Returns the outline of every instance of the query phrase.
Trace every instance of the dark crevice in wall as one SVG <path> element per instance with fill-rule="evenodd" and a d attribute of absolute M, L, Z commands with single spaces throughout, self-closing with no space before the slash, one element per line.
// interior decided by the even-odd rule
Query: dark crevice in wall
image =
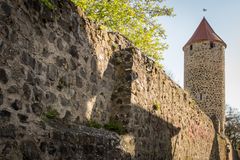
<path fill-rule="evenodd" d="M 210 160 L 220 160 L 219 145 L 218 140 L 218 136 L 216 132 L 213 143 L 211 150 Z"/>

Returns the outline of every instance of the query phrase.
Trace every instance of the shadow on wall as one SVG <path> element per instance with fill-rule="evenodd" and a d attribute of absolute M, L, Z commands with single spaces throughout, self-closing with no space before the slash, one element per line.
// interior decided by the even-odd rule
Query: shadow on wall
<path fill-rule="evenodd" d="M 214 138 L 214 139 L 211 151 L 211 153 L 210 158 L 211 156 L 210 160 L 220 160 L 219 145 L 218 140 L 218 136 L 216 132 Z"/>
<path fill-rule="evenodd" d="M 140 106 L 136 105 L 132 105 L 132 111 L 131 109 L 132 114 L 129 118 L 133 120 L 129 125 L 128 128 L 129 129 L 131 134 L 133 135 L 135 144 L 135 156 L 134 158 L 138 160 L 144 160 L 148 159 L 155 160 L 171 160 L 174 158 L 175 152 L 176 143 L 171 140 L 174 136 L 178 135 L 179 131 L 180 133 L 180 128 L 178 128 L 169 123 L 161 118 L 160 118 L 153 114 L 155 113 L 151 113 L 145 110 Z"/>
<path fill-rule="evenodd" d="M 131 84 L 133 80 L 137 79 L 137 74 L 132 71 L 133 60 L 133 56 L 134 48 L 128 48 L 113 53 L 110 59 L 107 67 L 101 78 L 100 84 L 106 79 L 112 78 L 112 82 L 110 81 L 109 85 L 112 85 L 111 97 L 108 100 L 108 108 L 102 108 L 101 105 L 102 95 L 100 90 L 96 95 L 96 101 L 94 106 L 92 110 L 91 119 L 97 121 L 100 117 L 108 115 L 108 120 L 111 121 L 120 122 L 126 129 L 127 134 L 132 136 L 131 142 L 128 143 L 133 149 L 131 154 L 133 155 L 133 159 L 142 160 L 150 159 L 153 160 L 169 160 L 173 159 L 174 153 L 174 146 L 177 143 L 171 142 L 171 138 L 175 136 L 180 132 L 180 128 L 177 128 L 156 115 L 153 111 L 146 111 L 143 107 L 136 104 L 131 104 Z M 100 89 L 104 87 L 105 86 L 101 86 Z"/>

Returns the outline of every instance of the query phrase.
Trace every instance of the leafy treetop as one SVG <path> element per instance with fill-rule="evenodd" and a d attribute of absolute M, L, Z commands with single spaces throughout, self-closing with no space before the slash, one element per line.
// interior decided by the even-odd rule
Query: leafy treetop
<path fill-rule="evenodd" d="M 129 39 L 139 48 L 145 53 L 149 56 L 158 61 L 162 59 L 162 52 L 168 47 L 162 40 L 166 38 L 165 31 L 159 23 L 157 18 L 161 16 L 173 16 L 173 9 L 165 6 L 161 6 L 162 0 L 72 0 L 75 4 L 82 8 L 89 18 L 101 24 L 105 25 L 108 29 L 112 31 L 116 31 L 124 35 Z"/>
<path fill-rule="evenodd" d="M 122 34 L 132 41 L 134 45 L 142 50 L 143 52 L 157 61 L 162 60 L 162 52 L 167 48 L 167 44 L 162 41 L 166 38 L 165 31 L 159 22 L 159 16 L 173 16 L 173 8 L 170 8 L 162 4 L 164 0 L 70 0 L 75 4 L 81 8 L 91 20 L 93 20 L 102 25 L 102 27 L 110 31 L 118 32 Z M 49 2 L 51 0 L 40 0 Z"/>

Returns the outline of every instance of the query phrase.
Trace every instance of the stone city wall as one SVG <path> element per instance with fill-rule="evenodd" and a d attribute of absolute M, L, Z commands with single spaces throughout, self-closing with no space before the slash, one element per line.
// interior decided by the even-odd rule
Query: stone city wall
<path fill-rule="evenodd" d="M 163 159 L 208 159 L 214 152 L 214 146 L 212 146 L 214 139 L 214 131 L 213 126 L 210 120 L 197 106 L 194 100 L 192 100 L 190 96 L 167 76 L 162 69 L 160 69 L 152 60 L 141 54 L 138 50 L 134 49 L 130 52 L 132 56 L 132 64 L 130 72 L 131 78 L 131 83 L 124 88 L 129 90 L 131 93 L 131 103 L 123 106 L 119 106 L 116 112 L 117 118 L 120 115 L 126 115 L 119 118 L 125 120 L 127 116 L 129 120 L 127 124 L 135 143 L 135 148 L 134 153 L 137 159 Z M 163 154 L 157 154 L 159 153 L 165 153 Z"/>
<path fill-rule="evenodd" d="M 211 121 L 197 106 L 187 93 L 176 84 L 151 60 L 142 54 L 125 38 L 119 34 L 103 31 L 85 17 L 81 11 L 66 1 L 55 0 L 56 9 L 52 11 L 40 4 L 38 0 L 0 0 L 0 111 L 0 159 L 12 160 L 25 159 L 48 160 L 57 159 L 102 159 L 106 160 L 115 159 L 160 159 L 164 160 L 177 159 L 197 159 L 201 160 L 208 159 L 215 153 L 216 147 L 214 143 L 215 132 Z M 120 135 L 101 129 L 91 128 L 97 125 L 105 125 L 110 122 L 121 124 L 122 130 Z M 89 122 L 98 123 L 89 126 Z"/>

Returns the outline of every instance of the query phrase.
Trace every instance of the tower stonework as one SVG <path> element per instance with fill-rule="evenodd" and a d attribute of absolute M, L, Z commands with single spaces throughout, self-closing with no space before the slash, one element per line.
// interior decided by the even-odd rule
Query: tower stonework
<path fill-rule="evenodd" d="M 215 33 L 205 18 L 201 22 L 191 38 L 183 48 L 184 52 L 184 88 L 188 91 L 198 104 L 202 111 L 203 111 L 212 119 L 214 126 L 217 131 L 222 133 L 224 131 L 225 111 L 225 57 L 224 59 L 225 53 L 226 43 Z"/>

